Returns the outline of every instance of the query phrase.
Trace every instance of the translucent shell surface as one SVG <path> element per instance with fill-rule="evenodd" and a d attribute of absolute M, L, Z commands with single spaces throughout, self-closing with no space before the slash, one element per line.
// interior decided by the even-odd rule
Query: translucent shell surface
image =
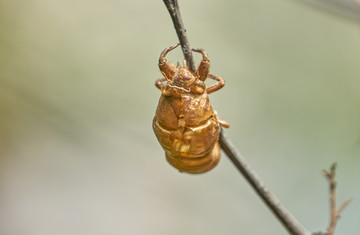
<path fill-rule="evenodd" d="M 153 122 L 153 129 L 158 140 L 165 152 L 166 158 L 169 163 L 180 171 L 191 173 L 202 173 L 211 170 L 218 162 L 220 158 L 220 149 L 218 141 L 220 125 L 228 127 L 228 123 L 221 121 L 220 123 L 214 112 L 209 99 L 208 94 L 217 90 L 224 86 L 224 80 L 220 77 L 209 74 L 210 62 L 206 54 L 203 50 L 193 50 L 203 54 L 203 59 L 200 64 L 198 70 L 194 73 L 187 69 L 186 66 L 182 67 L 176 66 L 166 61 L 165 57 L 168 52 L 179 45 L 175 45 L 164 50 L 160 56 L 159 65 L 161 71 L 164 77 L 156 82 L 156 86 L 161 90 L 161 95 Z M 210 87 L 205 86 L 204 81 L 208 76 L 218 82 Z"/>

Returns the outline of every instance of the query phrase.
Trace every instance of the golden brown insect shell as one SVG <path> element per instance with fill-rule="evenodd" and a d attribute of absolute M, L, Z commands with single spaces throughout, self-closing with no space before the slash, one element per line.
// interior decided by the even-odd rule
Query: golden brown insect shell
<path fill-rule="evenodd" d="M 210 66 L 210 61 L 205 51 L 201 49 L 193 50 L 202 54 L 203 58 L 198 68 L 194 73 L 185 67 L 180 67 L 168 62 L 165 57 L 168 52 L 176 48 L 179 44 L 166 48 L 161 54 L 159 60 L 159 66 L 164 78 L 157 80 L 155 84 L 161 91 L 161 95 L 153 122 L 153 128 L 158 141 L 165 151 L 168 162 L 180 171 L 191 173 L 200 173 L 205 172 L 213 168 L 218 162 L 220 158 L 220 149 L 218 141 L 220 126 L 228 127 L 228 123 L 223 121 L 219 121 L 212 108 L 208 95 L 220 89 L 224 86 L 224 80 L 220 77 L 209 74 Z M 204 82 L 208 77 L 218 82 L 208 87 L 205 86 Z"/>
<path fill-rule="evenodd" d="M 220 157 L 220 149 L 217 143 L 220 127 L 211 105 L 210 101 L 205 89 L 202 89 L 203 93 L 197 94 L 191 91 L 186 91 L 176 87 L 166 84 L 161 88 L 162 92 L 159 102 L 153 124 L 154 131 L 161 145 L 165 151 L 167 160 L 175 167 L 181 171 L 192 173 L 201 173 L 212 169 L 217 163 Z M 183 130 L 179 130 L 179 122 L 185 122 Z"/>

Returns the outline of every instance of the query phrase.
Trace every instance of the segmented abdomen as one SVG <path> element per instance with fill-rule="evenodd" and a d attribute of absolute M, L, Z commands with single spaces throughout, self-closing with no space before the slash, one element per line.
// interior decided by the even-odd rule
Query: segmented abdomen
<path fill-rule="evenodd" d="M 168 129 L 160 124 L 160 123 L 156 115 L 153 121 L 153 128 L 156 136 L 159 142 L 165 151 L 166 157 L 169 163 L 179 170 L 190 173 L 202 173 L 211 169 L 218 163 L 220 156 L 220 150 L 218 142 L 218 139 L 220 127 L 216 116 L 213 115 L 199 125 L 195 126 L 185 126 L 184 130 L 180 133 L 178 129 Z"/>

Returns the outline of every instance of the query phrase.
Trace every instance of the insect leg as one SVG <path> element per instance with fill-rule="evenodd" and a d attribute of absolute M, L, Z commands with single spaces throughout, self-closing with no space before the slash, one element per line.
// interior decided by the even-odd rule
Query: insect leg
<path fill-rule="evenodd" d="M 214 110 L 214 114 L 216 117 L 217 121 L 220 125 L 221 126 L 225 128 L 229 128 L 230 127 L 230 123 L 227 122 L 227 121 L 219 119 L 218 116 L 218 114 L 216 110 Z"/>
<path fill-rule="evenodd" d="M 202 54 L 203 58 L 196 72 L 198 76 L 199 80 L 204 81 L 205 81 L 208 76 L 210 69 L 210 61 L 208 57 L 206 52 L 202 49 L 192 49 L 192 51 L 197 52 Z"/>
<path fill-rule="evenodd" d="M 224 79 L 218 76 L 212 75 L 213 74 L 208 74 L 208 77 L 217 81 L 218 82 L 206 88 L 207 93 L 210 94 L 222 88 L 225 84 L 225 83 Z"/>
<path fill-rule="evenodd" d="M 218 118 L 218 122 L 222 127 L 227 128 L 231 127 L 230 126 L 230 124 L 226 121 L 219 119 Z"/>
<path fill-rule="evenodd" d="M 157 88 L 161 90 L 161 87 L 164 82 L 166 82 L 166 79 L 164 78 L 160 78 L 156 80 L 155 85 Z"/>
<path fill-rule="evenodd" d="M 174 49 L 180 45 L 179 43 L 175 45 L 167 48 L 161 53 L 159 60 L 159 67 L 161 72 L 164 76 L 166 80 L 170 82 L 172 78 L 177 70 L 177 66 L 167 61 L 165 58 L 168 52 Z"/>

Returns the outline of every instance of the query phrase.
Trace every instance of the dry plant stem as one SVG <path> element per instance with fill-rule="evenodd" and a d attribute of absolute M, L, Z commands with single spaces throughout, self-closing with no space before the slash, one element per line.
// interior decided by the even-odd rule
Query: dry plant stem
<path fill-rule="evenodd" d="M 275 196 L 265 186 L 261 179 L 257 176 L 255 172 L 250 169 L 248 165 L 245 161 L 240 155 L 228 138 L 224 134 L 221 130 L 219 141 L 221 146 L 223 150 L 227 155 L 236 167 L 250 184 L 252 187 L 270 209 L 273 213 L 280 221 L 290 234 L 299 235 L 309 235 L 310 233 L 306 231 L 286 209 L 281 204 Z"/>
<path fill-rule="evenodd" d="M 290 234 L 299 235 L 311 235 L 302 225 L 300 225 L 297 221 L 268 189 L 264 185 L 261 179 L 249 167 L 228 138 L 224 135 L 223 130 L 221 130 L 219 140 L 221 147 L 235 166 L 250 184 L 256 192 L 273 213 L 280 221 Z M 177 0 L 163 0 L 170 14 L 183 51 L 184 56 L 188 66 L 192 71 L 196 71 L 196 69 L 186 32 L 181 17 Z M 329 181 L 330 187 L 330 200 L 331 214 L 330 223 L 326 233 L 312 233 L 314 234 L 333 235 L 335 229 L 336 223 L 339 218 L 341 213 L 350 202 L 350 199 L 347 200 L 336 210 L 336 194 L 335 190 L 336 188 L 335 175 L 336 163 L 331 166 L 330 172 L 324 170 L 325 175 Z"/>
<path fill-rule="evenodd" d="M 179 39 L 184 56 L 187 63 L 188 68 L 194 72 L 196 71 L 196 68 L 193 57 L 190 47 L 189 41 L 186 34 L 186 30 L 182 21 L 182 20 L 177 0 L 163 0 L 168 10 L 171 17 L 177 34 Z"/>
<path fill-rule="evenodd" d="M 336 183 L 335 179 L 336 171 L 336 163 L 335 163 L 331 165 L 330 171 L 324 170 L 324 174 L 328 181 L 329 181 L 330 193 L 330 212 L 331 210 L 330 221 L 329 226 L 327 230 L 326 235 L 333 235 L 336 225 L 337 222 L 340 217 L 340 215 L 344 208 L 350 203 L 351 199 L 348 199 L 345 201 L 343 203 L 337 210 L 336 206 Z"/>
<path fill-rule="evenodd" d="M 280 203 L 272 193 L 265 187 L 263 183 L 256 175 L 253 171 L 251 171 L 245 162 L 240 156 L 228 139 L 223 133 L 223 131 L 221 131 L 219 139 L 220 144 L 222 148 L 236 167 L 243 175 L 250 184 L 270 209 L 274 213 L 290 234 L 299 235 L 310 235 Z M 192 71 L 196 70 L 189 43 L 186 35 L 186 31 L 182 21 L 179 9 L 177 0 L 163 0 L 169 12 L 171 17 L 179 39 L 183 52 L 186 61 L 188 66 Z"/>

